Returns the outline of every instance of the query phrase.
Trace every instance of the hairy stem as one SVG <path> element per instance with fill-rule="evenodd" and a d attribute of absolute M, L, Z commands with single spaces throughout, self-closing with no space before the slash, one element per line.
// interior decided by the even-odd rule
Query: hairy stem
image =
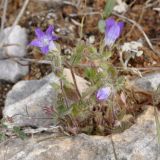
<path fill-rule="evenodd" d="M 70 66 L 70 69 L 73 80 L 76 90 L 76 91 L 78 95 L 79 99 L 81 99 L 81 95 L 79 90 L 78 87 L 77 83 L 74 72 L 72 66 Z"/>

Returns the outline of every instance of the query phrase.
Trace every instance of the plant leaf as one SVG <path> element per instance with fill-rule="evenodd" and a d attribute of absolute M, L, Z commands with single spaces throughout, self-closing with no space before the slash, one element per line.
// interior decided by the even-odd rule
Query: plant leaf
<path fill-rule="evenodd" d="M 85 71 L 85 75 L 90 81 L 98 79 L 97 78 L 97 74 L 95 73 L 97 73 L 95 69 L 91 68 L 87 68 Z"/>
<path fill-rule="evenodd" d="M 7 137 L 6 137 L 5 133 L 1 132 L 0 133 L 0 142 L 4 141 Z"/>
<path fill-rule="evenodd" d="M 72 116 L 76 117 L 77 116 L 80 114 L 81 110 L 80 111 L 80 106 L 79 105 L 75 103 L 76 104 L 72 104 Z"/>
<path fill-rule="evenodd" d="M 108 17 L 111 13 L 116 3 L 116 0 L 107 0 L 104 10 L 103 17 L 104 15 L 104 18 Z"/>
<path fill-rule="evenodd" d="M 88 51 L 93 54 L 97 54 L 97 48 L 91 45 L 87 47 Z"/>
<path fill-rule="evenodd" d="M 72 65 L 77 64 L 79 63 L 82 58 L 84 49 L 85 49 L 85 45 L 83 44 L 77 44 L 76 48 L 75 49 L 74 53 L 71 58 L 71 63 Z"/>
<path fill-rule="evenodd" d="M 120 90 L 124 87 L 125 82 L 125 78 L 123 76 L 119 76 L 121 77 L 118 77 L 116 81 L 115 86 L 118 92 Z"/>
<path fill-rule="evenodd" d="M 86 90 L 87 91 L 82 94 L 82 98 L 85 99 L 87 97 L 88 98 L 97 90 L 97 86 L 95 85 L 90 87 Z"/>
<path fill-rule="evenodd" d="M 111 51 L 104 51 L 103 54 L 106 60 L 110 58 L 113 54 Z"/>
<path fill-rule="evenodd" d="M 22 131 L 20 127 L 13 127 L 13 130 L 17 136 L 18 136 L 23 140 L 28 136 Z"/>
<path fill-rule="evenodd" d="M 105 31 L 105 21 L 103 20 L 99 20 L 98 24 L 98 28 L 101 33 L 104 33 Z"/>

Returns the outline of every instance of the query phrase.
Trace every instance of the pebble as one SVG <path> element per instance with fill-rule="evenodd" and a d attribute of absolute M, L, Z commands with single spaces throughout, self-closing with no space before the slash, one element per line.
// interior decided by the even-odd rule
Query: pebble
<path fill-rule="evenodd" d="M 89 37 L 88 40 L 89 43 L 92 44 L 95 42 L 95 36 L 93 35 Z"/>
<path fill-rule="evenodd" d="M 29 72 L 29 68 L 26 62 L 25 63 L 23 62 L 17 63 L 17 62 L 10 59 L 6 59 L 4 60 L 0 60 L 0 80 L 2 80 L 14 83 L 21 79 L 22 77 L 26 76 Z M 24 65 L 19 64 L 21 63 Z"/>
<path fill-rule="evenodd" d="M 26 29 L 21 27 L 22 26 L 16 25 L 12 32 L 10 34 L 9 33 L 10 32 L 11 28 L 12 27 L 8 27 L 4 29 L 3 33 L 0 34 L 3 34 L 3 38 L 8 35 L 9 34 L 7 40 L 5 41 L 5 45 L 10 45 L 8 46 L 3 48 L 3 50 L 0 50 L 0 59 L 2 59 L 10 57 L 22 57 L 26 56 L 27 52 L 26 50 L 27 44 L 27 36 Z"/>

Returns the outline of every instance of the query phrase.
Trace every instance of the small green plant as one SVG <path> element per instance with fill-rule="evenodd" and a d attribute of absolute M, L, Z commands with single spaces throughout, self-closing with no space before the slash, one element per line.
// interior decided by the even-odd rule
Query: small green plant
<path fill-rule="evenodd" d="M 7 134 L 6 133 L 8 129 L 6 125 L 4 124 L 4 120 L 3 118 L 0 122 L 0 129 L 1 127 L 2 131 L 0 131 L 0 142 L 4 141 L 9 137 L 5 135 Z M 17 137 L 21 138 L 23 140 L 28 136 L 22 131 L 21 127 L 13 127 L 13 134 L 17 135 Z"/>
<path fill-rule="evenodd" d="M 7 138 L 5 134 L 6 133 L 0 132 L 0 142 L 5 141 L 6 137 Z"/>
<path fill-rule="evenodd" d="M 88 45 L 80 40 L 74 49 L 70 60 L 68 60 L 60 55 L 60 47 L 58 48 L 54 41 L 58 39 L 53 33 L 53 27 L 51 26 L 43 33 L 38 27 L 35 31 L 37 39 L 33 40 L 30 45 L 36 46 L 40 48 L 43 54 L 47 55 L 47 58 L 52 59 L 52 68 L 54 73 L 59 77 L 60 85 L 58 87 L 53 84 L 53 87 L 56 87 L 59 91 L 58 101 L 56 107 L 49 108 L 45 108 L 46 114 L 52 114 L 54 122 L 62 126 L 69 132 L 73 134 L 76 134 L 80 132 L 84 132 L 90 134 L 105 134 L 111 131 L 113 128 L 116 120 L 118 121 L 121 114 L 122 109 L 117 102 L 118 97 L 121 92 L 125 82 L 123 77 L 119 76 L 118 71 L 114 67 L 110 61 L 113 54 L 114 44 L 119 37 L 122 31 L 123 27 L 123 22 L 117 22 L 112 18 L 108 18 L 105 22 L 105 29 L 104 40 L 101 41 L 98 48 L 92 45 Z M 90 82 L 89 86 L 85 93 L 81 93 L 78 86 L 75 76 L 75 72 L 77 68 L 83 72 L 82 76 Z M 74 84 L 69 83 L 65 78 L 63 74 L 64 66 L 70 69 Z M 16 132 L 21 136 L 22 135 L 19 129 L 16 128 Z M 106 16 L 110 12 L 105 11 Z"/>
<path fill-rule="evenodd" d="M 20 127 L 13 127 L 13 131 L 17 136 L 23 140 L 28 136 L 22 131 Z"/>

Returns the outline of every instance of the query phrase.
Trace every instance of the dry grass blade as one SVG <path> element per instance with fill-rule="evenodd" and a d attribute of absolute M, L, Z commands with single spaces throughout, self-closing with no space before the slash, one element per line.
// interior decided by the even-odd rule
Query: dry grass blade
<path fill-rule="evenodd" d="M 3 30 L 6 19 L 6 15 L 8 3 L 8 0 L 6 0 L 4 1 L 3 14 L 1 20 L 1 32 Z"/>

